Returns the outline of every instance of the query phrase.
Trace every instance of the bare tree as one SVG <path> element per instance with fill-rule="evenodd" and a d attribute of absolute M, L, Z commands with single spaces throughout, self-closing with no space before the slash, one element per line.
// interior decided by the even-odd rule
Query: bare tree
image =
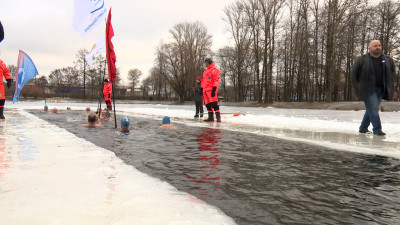
<path fill-rule="evenodd" d="M 250 61 L 246 59 L 252 59 L 251 54 L 250 48 L 252 41 L 252 34 L 251 30 L 246 21 L 246 15 L 245 11 L 246 5 L 243 3 L 238 1 L 229 5 L 224 9 L 225 15 L 224 19 L 229 25 L 229 31 L 231 35 L 234 42 L 234 48 L 233 48 L 235 60 L 235 67 L 231 79 L 233 83 L 237 101 L 244 101 L 247 95 L 247 87 L 250 85 L 246 82 L 249 80 L 247 68 L 252 65 L 245 64 Z"/>
<path fill-rule="evenodd" d="M 203 24 L 199 22 L 191 23 L 186 22 L 175 25 L 170 31 L 172 38 L 172 42 L 164 44 L 161 44 L 157 51 L 157 58 L 155 62 L 156 66 L 160 72 L 175 91 L 178 96 L 180 101 L 182 101 L 190 99 L 192 94 L 191 88 L 196 76 L 202 74 L 203 69 L 202 67 L 204 58 L 208 55 L 212 55 L 210 48 L 212 43 L 211 38 Z"/>
<path fill-rule="evenodd" d="M 128 75 L 127 77 L 130 82 L 131 82 L 131 86 L 130 84 L 132 90 L 131 93 L 131 97 L 134 97 L 134 91 L 135 87 L 138 82 L 140 77 L 142 76 L 142 72 L 138 69 L 131 69 L 128 71 Z"/>

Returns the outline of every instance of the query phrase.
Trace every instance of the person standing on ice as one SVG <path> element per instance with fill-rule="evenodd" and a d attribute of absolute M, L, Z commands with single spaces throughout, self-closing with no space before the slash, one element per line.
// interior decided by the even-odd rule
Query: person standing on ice
<path fill-rule="evenodd" d="M 365 103 L 366 110 L 359 129 L 359 133 L 366 133 L 371 132 L 367 129 L 372 122 L 373 134 L 381 136 L 387 135 L 382 130 L 381 122 L 379 114 L 379 108 L 382 99 L 387 100 L 392 100 L 393 98 L 395 79 L 396 74 L 394 62 L 392 58 L 386 55 L 382 54 L 381 42 L 378 40 L 374 40 L 370 42 L 368 49 L 370 53 L 358 57 L 353 66 L 351 72 L 351 81 L 357 97 Z"/>
<path fill-rule="evenodd" d="M 214 63 L 211 58 L 206 58 L 205 61 L 205 66 L 206 68 L 203 74 L 203 80 L 202 78 L 201 86 L 203 90 L 203 101 L 206 106 L 208 113 L 208 118 L 203 121 L 208 122 L 213 122 L 214 120 L 214 111 L 215 113 L 217 122 L 221 122 L 220 109 L 219 110 L 218 99 L 218 88 L 220 81 L 220 69 L 216 68 Z"/>
<path fill-rule="evenodd" d="M 11 86 L 12 81 L 13 81 L 10 75 L 9 74 L 9 70 L 6 66 L 4 62 L 0 59 L 0 119 L 3 120 L 5 119 L 3 111 L 4 111 L 5 99 L 5 92 L 3 80 L 5 78 L 7 82 L 7 88 L 10 88 Z"/>
<path fill-rule="evenodd" d="M 196 113 L 194 117 L 195 118 L 203 117 L 203 101 L 202 103 L 203 92 L 201 86 L 202 79 L 201 77 L 197 77 L 196 80 L 196 84 L 193 88 L 194 92 L 194 99 L 196 107 Z"/>
<path fill-rule="evenodd" d="M 105 84 L 103 90 L 103 97 L 107 106 L 108 109 L 111 110 L 112 110 L 111 100 L 112 88 L 112 84 L 107 80 L 109 79 L 104 79 Z"/>

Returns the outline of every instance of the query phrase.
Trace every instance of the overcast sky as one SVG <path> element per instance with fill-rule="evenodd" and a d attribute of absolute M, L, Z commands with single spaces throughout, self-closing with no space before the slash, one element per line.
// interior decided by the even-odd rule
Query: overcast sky
<path fill-rule="evenodd" d="M 126 75 L 128 69 L 139 68 L 146 76 L 153 64 L 155 49 L 163 39 L 165 43 L 170 39 L 169 31 L 176 23 L 201 21 L 213 37 L 213 51 L 228 44 L 229 38 L 226 32 L 227 24 L 222 20 L 224 7 L 235 0 L 139 0 L 135 1 L 123 0 L 105 0 L 107 8 L 112 7 L 112 22 L 115 34 L 113 41 L 117 58 L 117 67 L 121 69 L 122 76 Z M 100 24 L 86 36 L 82 37 L 72 27 L 73 5 L 73 0 L 17 0 L 1 0 L 0 18 L 5 30 L 5 39 L 0 44 L 0 58 L 8 65 L 17 63 L 18 51 L 23 50 L 30 56 L 36 65 L 40 75 L 48 75 L 52 70 L 73 65 L 77 51 L 82 48 L 91 49 L 97 38 L 105 35 L 105 22 Z"/>

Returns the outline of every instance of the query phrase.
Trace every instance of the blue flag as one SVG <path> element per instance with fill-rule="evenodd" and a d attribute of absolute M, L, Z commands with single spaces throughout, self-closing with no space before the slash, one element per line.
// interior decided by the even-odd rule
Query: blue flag
<path fill-rule="evenodd" d="M 38 71 L 37 71 L 36 67 L 30 57 L 24 52 L 20 50 L 19 52 L 18 61 L 15 92 L 13 98 L 13 103 L 18 102 L 19 100 L 20 91 L 21 91 L 25 84 L 33 78 L 38 75 Z"/>

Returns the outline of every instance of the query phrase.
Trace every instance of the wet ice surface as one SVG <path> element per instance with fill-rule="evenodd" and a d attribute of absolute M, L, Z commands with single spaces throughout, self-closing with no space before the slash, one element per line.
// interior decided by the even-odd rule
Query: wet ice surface
<path fill-rule="evenodd" d="M 70 112 L 64 111 L 60 114 L 55 114 L 31 111 L 35 115 L 67 130 L 99 146 L 112 151 L 127 164 L 132 165 L 141 171 L 168 182 L 181 191 L 187 192 L 221 209 L 239 224 L 394 224 L 400 224 L 400 196 L 400 160 L 389 157 L 340 151 L 306 143 L 289 141 L 250 133 L 252 126 L 235 128 L 246 132 L 231 131 L 223 128 L 236 129 L 232 126 L 224 124 L 216 125 L 195 126 L 196 121 L 187 121 L 175 124 L 179 129 L 175 131 L 159 129 L 160 119 L 155 120 L 148 117 L 130 116 L 132 129 L 127 135 L 115 130 L 113 122 L 104 122 L 105 128 L 88 128 L 76 126 L 85 122 L 86 114 L 81 111 Z M 322 135 L 338 137 L 337 144 L 343 139 L 364 140 L 367 146 L 373 145 L 380 146 L 387 144 L 386 140 L 351 134 L 347 136 L 338 135 L 336 131 Z M 287 130 L 285 135 L 293 131 L 297 138 L 302 132 Z M 397 150 L 395 145 L 387 150 L 392 153 Z M 152 113 L 157 111 L 156 106 Z"/>
<path fill-rule="evenodd" d="M 111 151 L 99 147 L 63 129 L 39 119 L 29 113 L 6 109 L 6 120 L 0 121 L 0 225 L 32 225 L 53 224 L 66 225 L 111 224 L 115 225 L 138 224 L 142 225 L 165 224 L 187 225 L 222 224 L 235 224 L 233 220 L 225 215 L 218 209 L 186 193 L 177 191 L 174 187 L 164 181 L 149 176 L 126 164 Z M 74 120 L 81 117 L 71 114 L 52 114 L 64 124 L 69 124 L 71 129 L 97 136 L 94 130 L 88 130 L 76 129 Z"/>

